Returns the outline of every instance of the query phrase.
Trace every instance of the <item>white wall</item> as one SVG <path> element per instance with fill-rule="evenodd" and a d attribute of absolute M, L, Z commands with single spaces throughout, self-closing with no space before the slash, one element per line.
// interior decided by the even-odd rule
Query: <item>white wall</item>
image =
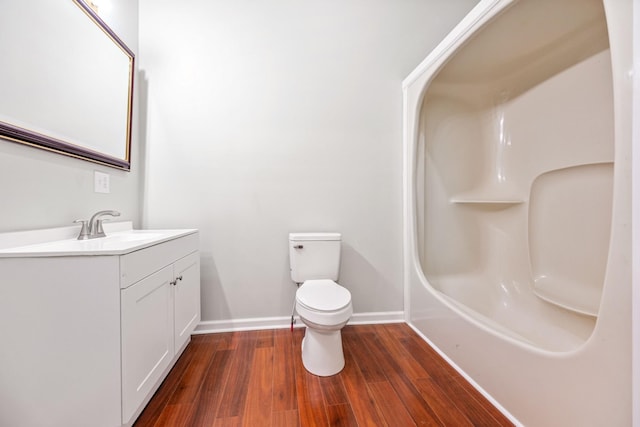
<path fill-rule="evenodd" d="M 0 232 L 70 225 L 73 220 L 88 217 L 98 209 L 116 209 L 122 213 L 121 219 L 139 222 L 141 206 L 140 202 L 141 182 L 139 148 L 136 127 L 137 116 L 134 104 L 134 130 L 132 140 L 132 172 L 126 172 L 0 139 Z M 138 15 L 137 0 L 112 0 L 111 12 L 104 19 L 134 52 L 138 52 Z M 94 170 L 110 174 L 111 194 L 94 193 Z M 0 43 L 19 43 L 20 35 L 14 37 L 0 39 Z M 25 70 L 25 76 L 29 75 L 29 70 Z M 37 37 L 47 37 L 43 33 Z"/>
<path fill-rule="evenodd" d="M 297 231 L 334 231 L 343 232 L 343 256 L 340 282 L 352 291 L 355 313 L 402 310 L 401 184 L 401 81 L 472 7 L 476 0 L 349 0 L 193 1 L 140 0 L 140 68 L 145 77 L 141 107 L 147 164 L 143 224 L 149 227 L 193 227 L 201 229 L 203 320 L 239 319 L 290 315 L 295 289 L 289 275 L 287 233 Z"/>

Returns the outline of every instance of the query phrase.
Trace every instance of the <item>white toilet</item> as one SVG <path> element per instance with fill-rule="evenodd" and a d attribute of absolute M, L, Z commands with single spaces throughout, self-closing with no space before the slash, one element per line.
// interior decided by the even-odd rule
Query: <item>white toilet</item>
<path fill-rule="evenodd" d="M 307 371 L 318 376 L 329 376 L 339 373 L 344 367 L 344 358 L 340 331 L 346 324 L 352 314 L 351 295 L 349 291 L 335 282 L 338 278 L 340 263 L 341 237 L 340 233 L 290 233 L 289 238 L 291 278 L 300 286 L 296 293 L 296 310 L 302 321 L 306 326 L 305 336 L 302 343 L 302 362 Z"/>

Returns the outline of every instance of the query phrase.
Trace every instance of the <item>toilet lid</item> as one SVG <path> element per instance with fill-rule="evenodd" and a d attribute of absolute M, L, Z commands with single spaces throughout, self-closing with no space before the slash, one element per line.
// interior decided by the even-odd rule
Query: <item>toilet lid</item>
<path fill-rule="evenodd" d="M 297 290 L 296 297 L 298 302 L 313 310 L 326 311 L 334 311 L 339 310 L 347 306 L 351 301 L 351 294 L 347 289 L 337 284 L 331 280 L 309 280 L 304 282 L 302 286 Z"/>

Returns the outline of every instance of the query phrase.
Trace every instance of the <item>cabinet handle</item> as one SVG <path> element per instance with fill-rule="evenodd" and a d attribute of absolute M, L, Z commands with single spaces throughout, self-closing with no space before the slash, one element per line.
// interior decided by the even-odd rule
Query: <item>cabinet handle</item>
<path fill-rule="evenodd" d="M 178 280 L 172 280 L 174 281 L 170 281 L 170 284 L 174 286 L 176 285 L 177 281 Z"/>
<path fill-rule="evenodd" d="M 176 281 L 180 280 L 181 281 L 183 280 L 183 276 L 181 275 L 177 277 L 176 280 Z"/>

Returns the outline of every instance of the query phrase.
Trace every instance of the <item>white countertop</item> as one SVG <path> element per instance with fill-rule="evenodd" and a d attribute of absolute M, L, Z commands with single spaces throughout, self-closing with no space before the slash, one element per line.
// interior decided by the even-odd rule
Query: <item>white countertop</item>
<path fill-rule="evenodd" d="M 180 237 L 196 233 L 198 229 L 144 230 L 133 230 L 131 222 L 105 224 L 106 237 L 84 240 L 77 240 L 79 226 L 8 233 L 0 233 L 0 258 L 13 257 L 46 257 L 81 256 L 122 255 Z"/>

